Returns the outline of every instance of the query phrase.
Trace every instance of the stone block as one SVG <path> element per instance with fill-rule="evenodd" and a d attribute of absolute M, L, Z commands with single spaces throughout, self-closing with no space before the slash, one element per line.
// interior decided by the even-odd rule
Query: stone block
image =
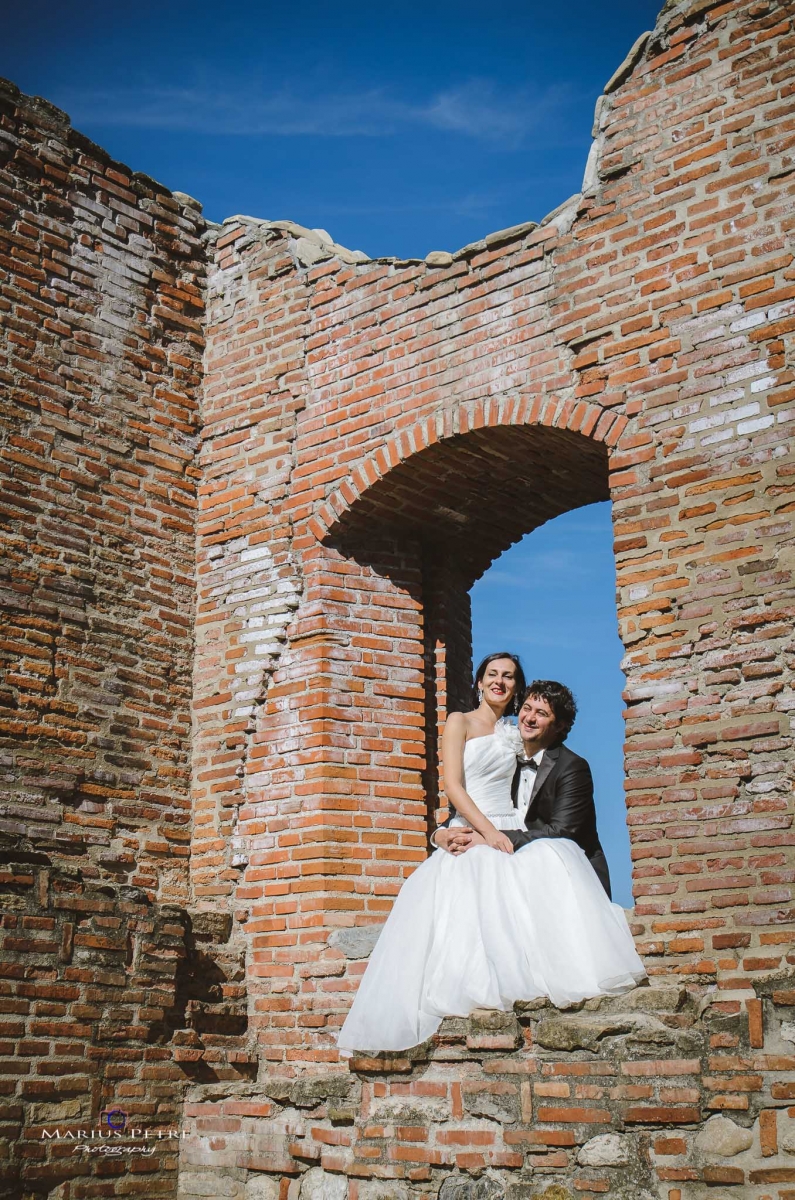
<path fill-rule="evenodd" d="M 232 928 L 232 914 L 201 910 L 193 910 L 189 913 L 192 933 L 197 940 L 212 942 L 218 944 L 225 944 L 229 939 Z"/>
<path fill-rule="evenodd" d="M 658 1020 L 644 1014 L 614 1012 L 596 1015 L 586 1014 L 570 1016 L 562 1014 L 543 1018 L 535 1029 L 535 1041 L 545 1049 L 570 1051 L 583 1050 L 596 1051 L 603 1039 L 621 1037 L 637 1042 L 646 1042 L 661 1045 L 672 1045 L 676 1039 L 675 1034 Z"/>
<path fill-rule="evenodd" d="M 518 1048 L 523 1042 L 523 1034 L 515 1013 L 484 1009 L 473 1012 L 468 1019 L 467 1036 L 466 1040 L 468 1048 L 497 1049 L 505 1050 Z"/>
<path fill-rule="evenodd" d="M 750 1130 L 740 1127 L 728 1117 L 721 1115 L 716 1115 L 709 1118 L 696 1137 L 696 1145 L 701 1152 L 708 1156 L 732 1157 L 750 1148 L 753 1143 L 753 1135 Z"/>
<path fill-rule="evenodd" d="M 326 245 L 305 237 L 299 237 L 295 243 L 294 253 L 299 263 L 305 266 L 311 266 L 330 257 L 332 253 L 332 249 Z"/>
<path fill-rule="evenodd" d="M 472 1089 L 465 1084 L 463 1088 L 463 1109 L 472 1116 L 487 1118 L 503 1124 L 510 1124 L 518 1120 L 520 1115 L 520 1104 L 518 1090 L 514 1085 L 503 1086 L 495 1085 L 485 1088 Z"/>
<path fill-rule="evenodd" d="M 627 77 L 635 67 L 644 51 L 651 35 L 650 31 L 646 31 L 637 38 L 622 62 L 616 69 L 604 87 L 603 92 L 606 95 L 614 91 Z"/>
<path fill-rule="evenodd" d="M 304 1075 L 291 1084 L 287 1093 L 292 1104 L 300 1108 L 313 1108 L 330 1100 L 338 1102 L 349 1097 L 357 1088 L 356 1081 L 348 1075 L 333 1074 L 321 1076 Z"/>
<path fill-rule="evenodd" d="M 443 1182 L 439 1192 L 439 1200 L 503 1200 L 505 1193 L 505 1186 L 500 1176 L 484 1175 L 479 1178 L 473 1178 L 456 1172 L 446 1178 Z"/>
<path fill-rule="evenodd" d="M 435 1122 L 443 1122 L 449 1119 L 451 1112 L 450 1102 L 446 1094 L 442 1096 L 425 1096 L 415 1095 L 408 1097 L 400 1095 L 374 1100 L 370 1113 L 372 1123 L 407 1126 L 425 1126 Z"/>
<path fill-rule="evenodd" d="M 585 1007 L 587 1011 L 593 1003 L 600 1011 L 611 1010 L 647 1012 L 676 1013 L 685 1005 L 687 998 L 687 991 L 684 986 L 675 984 L 660 984 L 655 981 L 652 986 L 635 988 L 620 996 L 602 998 L 595 1001 L 587 1001 Z"/>
<path fill-rule="evenodd" d="M 331 1173 L 319 1167 L 312 1167 L 302 1178 L 300 1190 L 300 1200 L 346 1200 L 348 1192 L 348 1182 L 345 1175 Z M 269 1196 L 264 1200 L 272 1200 Z"/>
<path fill-rule="evenodd" d="M 575 1200 L 575 1196 L 570 1190 L 560 1183 L 554 1183 L 541 1190 L 536 1193 L 537 1200 Z"/>
<path fill-rule="evenodd" d="M 453 257 L 451 253 L 442 251 L 431 251 L 425 258 L 426 264 L 432 267 L 444 267 L 453 264 Z"/>
<path fill-rule="evenodd" d="M 179 1197 L 191 1200 L 195 1197 L 208 1198 L 208 1200 L 255 1200 L 246 1193 L 244 1199 L 244 1185 L 242 1181 L 234 1177 L 234 1172 L 226 1173 L 222 1170 L 201 1173 L 183 1169 L 180 1174 L 179 1183 Z M 272 1200 L 269 1196 L 261 1200 Z M 273 1200 L 279 1200 L 277 1195 Z"/>
<path fill-rule="evenodd" d="M 409 1190 L 406 1184 L 396 1180 L 383 1179 L 361 1180 L 358 1186 L 358 1192 L 360 1200 L 409 1200 Z"/>
<path fill-rule="evenodd" d="M 78 1099 L 72 1099 L 53 1103 L 31 1104 L 29 1111 L 29 1117 L 31 1124 L 55 1124 L 74 1121 L 87 1114 L 88 1106 L 84 1100 Z"/>
<path fill-rule="evenodd" d="M 329 935 L 328 945 L 339 950 L 349 959 L 355 960 L 367 958 L 372 952 L 383 928 L 383 923 L 335 930 Z"/>
<path fill-rule="evenodd" d="M 280 1181 L 278 1176 L 266 1174 L 257 1174 L 249 1173 L 246 1183 L 243 1200 L 279 1200 L 280 1194 Z M 315 1200 L 322 1200 L 319 1196 Z"/>
<path fill-rule="evenodd" d="M 626 1165 L 630 1162 L 631 1144 L 629 1139 L 613 1132 L 592 1137 L 578 1152 L 577 1161 L 581 1166 L 596 1167 L 614 1167 Z"/>

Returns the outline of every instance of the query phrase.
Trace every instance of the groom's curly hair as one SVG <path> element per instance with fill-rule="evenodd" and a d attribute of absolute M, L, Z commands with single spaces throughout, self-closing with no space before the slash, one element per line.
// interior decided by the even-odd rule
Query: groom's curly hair
<path fill-rule="evenodd" d="M 520 707 L 530 696 L 543 700 L 551 707 L 556 721 L 563 726 L 563 739 L 567 736 L 573 726 L 577 712 L 577 705 L 573 694 L 567 686 L 557 681 L 543 680 L 535 680 L 526 689 L 522 697 Z"/>

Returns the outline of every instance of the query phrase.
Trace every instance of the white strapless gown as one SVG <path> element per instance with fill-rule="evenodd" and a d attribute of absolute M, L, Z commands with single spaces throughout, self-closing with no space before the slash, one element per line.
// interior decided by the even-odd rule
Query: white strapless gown
<path fill-rule="evenodd" d="M 404 883 L 374 950 L 337 1043 L 342 1054 L 408 1049 L 434 1034 L 445 1016 L 466 1016 L 477 1008 L 510 1009 L 515 1001 L 546 996 L 559 1006 L 633 987 L 645 974 L 621 907 L 610 902 L 581 847 L 567 839 L 538 839 L 511 855 L 479 846 L 457 857 L 438 849 Z M 509 794 L 516 763 L 516 730 L 506 722 L 499 722 L 494 735 L 468 740 L 464 752 L 465 789 L 482 812 L 500 829 L 524 827 Z"/>

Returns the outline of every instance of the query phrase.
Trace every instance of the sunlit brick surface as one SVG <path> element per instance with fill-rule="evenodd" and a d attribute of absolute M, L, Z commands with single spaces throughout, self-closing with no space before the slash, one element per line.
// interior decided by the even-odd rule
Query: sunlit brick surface
<path fill-rule="evenodd" d="M 174 1195 L 175 1153 L 123 1164 L 73 1158 L 40 1138 L 44 1122 L 92 1122 L 111 1101 L 153 1126 L 174 1122 L 188 1083 L 182 1194 L 263 1200 L 398 1200 L 445 1190 L 444 1200 L 603 1195 L 790 1200 L 795 1186 L 791 665 L 795 271 L 795 40 L 791 0 L 670 3 L 600 97 L 583 191 L 550 216 L 424 261 L 367 260 L 289 222 L 204 223 L 194 202 L 112 162 L 45 103 L 0 90 L 0 307 L 5 428 L 0 453 L 6 534 L 3 710 L 4 858 L 9 862 L 2 993 L 11 1196 Z M 613 501 L 619 628 L 626 650 L 626 794 L 634 868 L 634 930 L 655 987 L 576 1015 L 534 1009 L 447 1027 L 439 1043 L 404 1061 L 339 1063 L 333 1041 L 366 962 L 350 931 L 382 922 L 402 881 L 424 858 L 439 793 L 438 731 L 448 709 L 468 703 L 471 584 L 510 543 L 560 512 L 607 497 Z"/>

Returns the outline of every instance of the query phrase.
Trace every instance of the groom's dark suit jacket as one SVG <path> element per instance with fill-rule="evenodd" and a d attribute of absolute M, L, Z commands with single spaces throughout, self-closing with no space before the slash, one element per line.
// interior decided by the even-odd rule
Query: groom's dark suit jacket
<path fill-rule="evenodd" d="M 567 838 L 577 843 L 584 851 L 609 897 L 611 893 L 608 864 L 598 838 L 592 775 L 587 761 L 561 744 L 546 749 L 537 771 L 526 818 L 526 830 L 504 830 L 517 850 L 538 838 Z M 517 767 L 512 786 L 512 793 L 515 802 L 522 767 Z"/>

